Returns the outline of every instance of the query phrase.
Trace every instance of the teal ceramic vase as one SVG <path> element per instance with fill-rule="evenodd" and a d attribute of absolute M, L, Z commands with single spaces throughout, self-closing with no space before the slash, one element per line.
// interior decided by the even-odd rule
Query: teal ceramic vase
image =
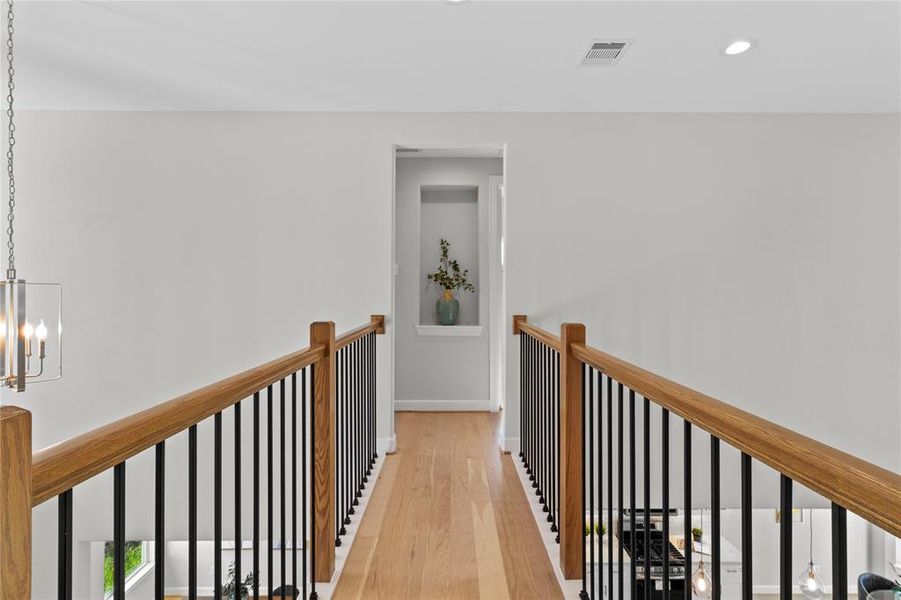
<path fill-rule="evenodd" d="M 456 324 L 459 314 L 459 300 L 454 297 L 452 290 L 445 290 L 443 296 L 436 301 L 436 310 L 438 317 L 439 324 L 443 326 L 452 326 Z"/>

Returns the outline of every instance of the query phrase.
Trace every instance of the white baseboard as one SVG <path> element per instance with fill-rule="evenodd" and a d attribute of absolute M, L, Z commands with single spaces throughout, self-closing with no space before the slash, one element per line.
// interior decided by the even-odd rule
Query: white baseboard
<path fill-rule="evenodd" d="M 396 435 L 392 435 L 391 437 L 379 438 L 377 440 L 377 451 L 382 457 L 385 453 L 389 454 L 396 452 Z"/>
<path fill-rule="evenodd" d="M 520 448 L 520 438 L 516 437 L 517 438 L 503 438 L 501 441 L 501 449 L 505 452 L 507 452 L 514 456 L 519 454 Z"/>
<path fill-rule="evenodd" d="M 395 400 L 394 405 L 395 411 L 437 411 L 444 412 L 467 411 L 489 411 L 491 407 L 490 400 Z"/>

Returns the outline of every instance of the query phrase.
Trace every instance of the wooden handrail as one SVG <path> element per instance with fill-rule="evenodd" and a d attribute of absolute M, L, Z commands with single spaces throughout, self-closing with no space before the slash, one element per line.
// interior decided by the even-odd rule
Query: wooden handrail
<path fill-rule="evenodd" d="M 255 392 L 323 358 L 326 352 L 325 345 L 316 345 L 282 357 L 90 431 L 37 452 L 33 456 L 32 505 L 36 506 L 155 445 L 246 398 Z"/>
<path fill-rule="evenodd" d="M 855 513 L 896 537 L 901 537 L 901 475 L 882 468 L 721 401 L 696 391 L 581 343 L 573 343 L 570 350 L 576 359 L 598 370 L 673 413 L 837 504 Z"/>
<path fill-rule="evenodd" d="M 370 323 L 363 325 L 336 338 L 335 343 L 336 347 L 336 351 L 341 349 L 351 344 L 369 333 L 383 334 L 385 331 L 385 319 L 384 315 L 371 315 L 371 319 Z"/>
<path fill-rule="evenodd" d="M 313 345 L 121 419 L 34 453 L 32 469 L 32 506 L 36 506 L 120 463 L 248 397 L 257 391 L 324 358 L 329 348 L 324 344 Z M 336 344 L 343 347 L 370 332 L 384 333 L 384 316 L 374 314 L 369 323 L 337 338 Z"/>
<path fill-rule="evenodd" d="M 526 321 L 524 316 L 520 315 L 514 315 L 514 320 L 513 331 L 514 335 L 518 335 L 523 331 L 542 343 L 560 352 L 562 351 L 562 347 L 561 338 Z"/>

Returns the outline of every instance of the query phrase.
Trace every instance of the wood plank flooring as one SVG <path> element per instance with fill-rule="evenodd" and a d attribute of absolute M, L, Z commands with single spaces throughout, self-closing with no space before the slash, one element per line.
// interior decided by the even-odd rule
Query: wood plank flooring
<path fill-rule="evenodd" d="M 501 415 L 488 413 L 396 413 L 398 452 L 387 457 L 333 598 L 338 599 L 510 600 L 563 598 L 510 455 L 499 454 L 497 440 Z"/>

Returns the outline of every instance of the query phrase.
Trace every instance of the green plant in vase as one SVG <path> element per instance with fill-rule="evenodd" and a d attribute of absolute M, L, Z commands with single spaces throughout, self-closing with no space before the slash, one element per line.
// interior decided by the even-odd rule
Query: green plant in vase
<path fill-rule="evenodd" d="M 239 581 L 240 575 L 235 573 L 235 569 L 236 565 L 233 561 L 228 567 L 228 571 L 226 584 L 222 589 L 220 598 L 223 600 L 233 600 L 236 596 L 236 589 L 239 591 L 237 597 L 245 600 L 249 597 L 250 591 L 254 584 L 255 579 L 254 572 L 248 573 L 243 581 Z"/>
<path fill-rule="evenodd" d="M 691 529 L 691 533 L 693 541 L 700 543 L 702 539 L 703 535 L 703 529 L 696 527 Z"/>
<path fill-rule="evenodd" d="M 454 295 L 455 291 L 461 290 L 473 293 L 477 290 L 468 279 L 469 270 L 461 268 L 457 260 L 450 258 L 449 253 L 450 243 L 444 239 L 440 239 L 440 246 L 441 255 L 437 271 L 426 275 L 428 281 L 443 288 L 443 295 L 436 303 L 436 309 L 438 316 L 439 324 L 447 326 L 456 324 L 459 314 L 459 301 Z"/>

